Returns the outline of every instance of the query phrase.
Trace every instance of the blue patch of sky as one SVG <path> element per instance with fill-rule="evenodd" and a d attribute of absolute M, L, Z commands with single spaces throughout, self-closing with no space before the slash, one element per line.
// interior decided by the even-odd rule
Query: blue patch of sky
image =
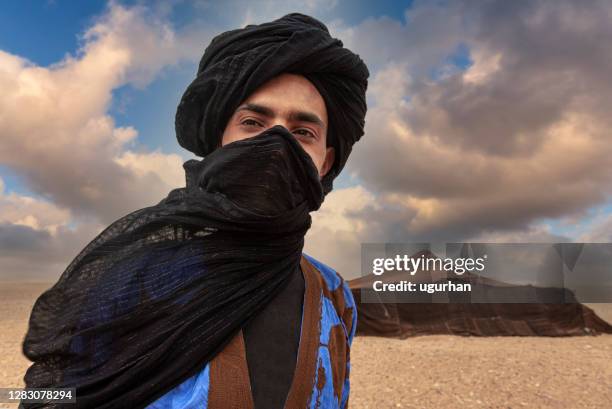
<path fill-rule="evenodd" d="M 470 50 L 467 44 L 461 42 L 457 47 L 453 54 L 449 55 L 448 62 L 456 67 L 464 70 L 470 67 L 473 63 L 473 61 L 470 54 Z"/>
<path fill-rule="evenodd" d="M 5 2 L 0 17 L 0 49 L 25 58 L 40 66 L 47 66 L 59 62 L 68 54 L 75 55 L 80 46 L 80 37 L 106 9 L 108 2 L 100 0 L 78 2 L 57 0 L 57 1 L 37 1 Z M 139 132 L 139 142 L 153 148 L 159 147 L 166 152 L 186 153 L 177 144 L 174 135 L 174 114 L 181 93 L 194 76 L 198 65 L 185 64 L 166 69 L 146 89 L 134 89 L 130 85 L 113 90 L 113 102 L 109 113 L 113 116 L 118 126 L 134 126 Z M 175 26 L 186 24 L 193 19 L 194 7 L 192 2 L 181 2 L 172 7 L 169 16 Z M 3 167 L 0 172 L 7 188 L 14 191 L 23 190 L 18 176 Z M 123 1 L 127 5 L 135 3 Z"/>
<path fill-rule="evenodd" d="M 195 76 L 197 65 L 184 63 L 164 70 L 159 74 L 155 81 L 143 89 L 136 89 L 129 85 L 121 87 L 113 91 L 113 101 L 109 111 L 118 126 L 133 126 L 138 132 L 138 144 L 144 145 L 150 149 L 160 149 L 165 153 L 177 153 L 184 157 L 192 155 L 180 147 L 175 139 L 174 120 L 177 105 L 185 89 Z"/>
<path fill-rule="evenodd" d="M 2 180 L 4 187 L 3 194 L 7 194 L 14 193 L 24 196 L 39 198 L 42 197 L 27 188 L 27 185 L 19 174 L 9 167 L 5 165 L 0 164 L 0 177 Z"/>
<path fill-rule="evenodd" d="M 335 190 L 352 187 L 359 185 L 361 183 L 357 177 L 353 177 L 348 171 L 347 173 L 346 168 L 339 174 L 333 183 Z"/>
<path fill-rule="evenodd" d="M 434 81 L 442 79 L 450 73 L 467 70 L 473 63 L 468 45 L 464 43 L 460 43 L 451 54 L 447 57 L 437 66 L 433 67 L 430 71 L 430 79 Z"/>
<path fill-rule="evenodd" d="M 385 16 L 397 19 L 403 23 L 405 21 L 404 16 L 406 9 L 410 8 L 414 2 L 413 0 L 406 0 L 402 1 L 394 0 L 378 0 L 374 2 L 365 0 L 355 1 L 339 0 L 338 4 L 333 11 L 333 16 L 337 17 L 341 17 L 346 24 L 353 25 L 357 24 L 368 18 Z"/>
<path fill-rule="evenodd" d="M 2 9 L 0 15 L 0 49 L 7 52 L 24 57 L 40 66 L 46 66 L 61 61 L 68 53 L 74 55 L 81 45 L 80 40 L 82 34 L 95 23 L 96 19 L 103 15 L 110 2 L 106 0 L 89 0 L 85 1 L 65 0 L 22 0 L 2 2 Z M 169 16 L 174 23 L 180 25 L 185 24 L 193 19 L 195 7 L 192 1 L 179 1 L 172 5 Z M 157 3 L 134 0 L 116 2 L 128 6 L 139 4 L 150 7 L 158 7 L 166 3 L 162 1 Z"/>
<path fill-rule="evenodd" d="M 340 18 L 349 25 L 357 24 L 370 17 L 387 16 L 403 20 L 404 11 L 413 4 L 413 0 L 379 0 L 375 2 L 368 0 L 338 0 L 334 7 L 334 1 L 330 0 L 326 4 L 322 4 L 314 11 L 310 11 L 306 5 L 289 10 L 283 7 L 279 7 L 279 13 L 298 12 L 312 15 L 317 18 L 327 21 L 336 18 Z M 192 22 L 196 19 L 203 19 L 210 22 L 214 21 L 216 25 L 220 27 L 235 28 L 238 18 L 246 13 L 247 6 L 256 14 L 261 11 L 270 12 L 270 6 L 262 2 L 248 2 L 241 0 L 227 0 L 223 2 L 215 2 L 211 1 L 197 2 L 184 1 L 176 3 L 173 7 L 171 14 L 171 20 L 176 24 L 180 25 Z"/>
<path fill-rule="evenodd" d="M 0 50 L 24 57 L 39 65 L 44 66 L 61 61 L 67 53 L 72 53 L 79 48 L 79 34 L 83 33 L 106 8 L 106 0 L 73 1 L 58 0 L 52 1 L 39 1 L 25 0 L 23 1 L 8 1 L 2 2 L 2 11 L 0 15 Z"/>
<path fill-rule="evenodd" d="M 197 8 L 196 4 L 202 4 L 207 2 L 198 3 L 191 1 L 181 1 L 173 3 L 169 12 L 168 18 L 172 22 L 174 26 L 181 27 L 193 22 L 195 16 L 199 16 L 202 12 L 202 6 L 198 7 Z"/>
<path fill-rule="evenodd" d="M 573 241 L 577 241 L 579 236 L 597 226 L 595 224 L 608 215 L 612 214 L 612 196 L 608 198 L 604 204 L 592 207 L 585 212 L 587 213 L 575 222 L 568 222 L 567 220 L 560 218 L 556 219 L 546 218 L 541 221 L 548 226 L 552 234 L 563 236 L 567 237 Z"/>
<path fill-rule="evenodd" d="M 551 234 L 558 236 L 566 237 L 572 241 L 575 241 L 579 235 L 582 229 L 578 226 L 584 226 L 585 219 L 581 220 L 579 224 L 569 224 L 560 220 L 548 218 L 541 219 L 541 221 L 548 229 Z"/>

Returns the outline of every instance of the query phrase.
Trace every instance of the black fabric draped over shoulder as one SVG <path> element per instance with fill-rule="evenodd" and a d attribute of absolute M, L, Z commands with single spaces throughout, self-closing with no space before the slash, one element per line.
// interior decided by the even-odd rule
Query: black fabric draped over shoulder
<path fill-rule="evenodd" d="M 33 308 L 22 352 L 33 362 L 24 378 L 27 388 L 76 387 L 77 403 L 22 403 L 24 408 L 142 408 L 202 369 L 233 337 L 287 285 L 291 273 L 299 269 L 305 234 L 311 223 L 310 212 L 319 209 L 324 197 L 317 170 L 312 160 L 289 131 L 277 125 L 254 137 L 227 144 L 202 160 L 186 162 L 187 187 L 174 190 L 157 205 L 134 212 L 113 223 L 87 246 L 68 267 L 57 283 L 38 298 Z"/>

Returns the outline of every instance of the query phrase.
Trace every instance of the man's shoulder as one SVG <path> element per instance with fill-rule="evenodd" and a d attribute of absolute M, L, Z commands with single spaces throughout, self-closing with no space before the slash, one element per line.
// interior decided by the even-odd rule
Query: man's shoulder
<path fill-rule="evenodd" d="M 338 272 L 324 263 L 317 260 L 313 257 L 303 253 L 304 257 L 311 263 L 322 278 L 323 296 L 331 302 L 344 328 L 349 344 L 350 344 L 355 334 L 357 315 L 357 310 L 355 300 L 348 284 Z"/>
<path fill-rule="evenodd" d="M 303 252 L 304 257 L 317 269 L 324 280 L 327 287 L 330 291 L 334 291 L 343 283 L 343 279 L 338 272 L 329 266 L 309 255 Z"/>
<path fill-rule="evenodd" d="M 319 272 L 327 291 L 326 292 L 340 296 L 343 300 L 343 307 L 354 307 L 354 300 L 348 284 L 340 274 L 335 269 L 324 263 L 305 253 L 303 255 L 315 268 Z"/>

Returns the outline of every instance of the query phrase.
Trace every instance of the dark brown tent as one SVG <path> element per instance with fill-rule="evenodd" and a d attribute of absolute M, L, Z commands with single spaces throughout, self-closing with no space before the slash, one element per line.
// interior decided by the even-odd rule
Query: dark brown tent
<path fill-rule="evenodd" d="M 370 302 L 378 296 L 372 288 L 373 282 L 382 280 L 386 283 L 398 282 L 406 277 L 396 273 L 386 273 L 384 277 L 371 275 L 348 281 L 350 287 L 357 304 L 358 316 L 357 335 L 364 335 L 403 338 L 419 335 L 432 334 L 447 334 L 485 336 L 563 336 L 612 333 L 612 326 L 597 316 L 593 310 L 582 304 L 576 302 L 572 292 L 565 289 L 513 285 L 469 274 L 458 277 L 452 277 L 454 281 L 472 283 L 482 292 L 493 294 L 499 299 L 515 300 L 534 291 L 550 300 L 561 300 L 565 302 L 529 303 L 480 303 L 458 302 L 443 303 L 437 302 Z M 429 275 L 433 282 L 440 282 L 451 277 L 438 273 Z M 364 295 L 369 302 L 362 302 L 362 290 Z"/>

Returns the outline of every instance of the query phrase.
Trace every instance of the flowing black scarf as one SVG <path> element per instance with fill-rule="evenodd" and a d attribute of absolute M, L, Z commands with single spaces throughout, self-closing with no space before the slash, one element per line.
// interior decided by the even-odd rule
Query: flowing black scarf
<path fill-rule="evenodd" d="M 22 351 L 34 362 L 25 375 L 26 387 L 76 387 L 77 404 L 25 404 L 26 408 L 44 407 L 101 408 L 142 408 L 200 370 L 253 317 L 287 284 L 287 276 L 299 266 L 305 235 L 311 223 L 309 212 L 319 209 L 324 197 L 318 173 L 312 160 L 288 130 L 278 125 L 254 137 L 228 144 L 199 161 L 186 161 L 187 186 L 173 191 L 157 205 L 134 212 L 112 224 L 83 250 L 63 274 L 57 283 L 36 301 Z"/>

